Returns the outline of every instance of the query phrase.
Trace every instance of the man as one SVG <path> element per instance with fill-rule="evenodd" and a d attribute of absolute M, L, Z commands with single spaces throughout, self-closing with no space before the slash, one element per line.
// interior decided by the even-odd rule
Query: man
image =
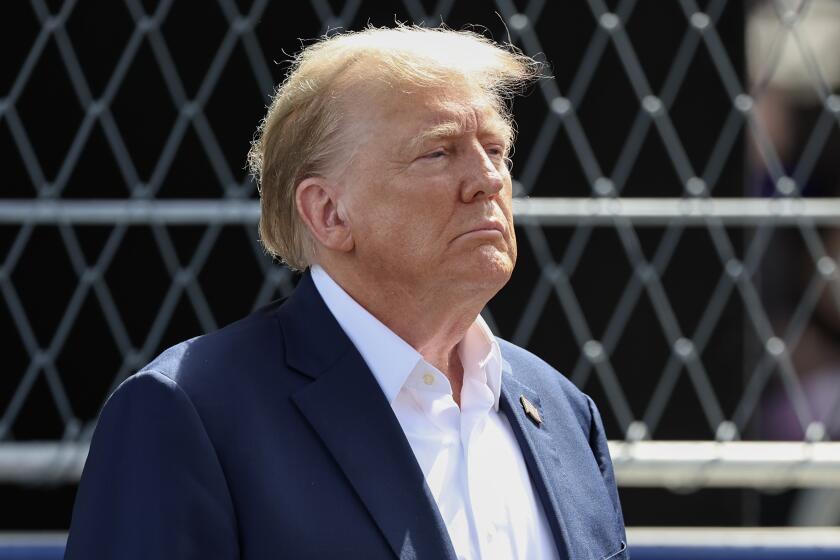
<path fill-rule="evenodd" d="M 623 522 L 602 424 L 593 403 L 548 365 L 526 351 L 493 337 L 478 313 L 511 276 L 516 256 L 508 162 L 513 130 L 505 100 L 537 74 L 537 63 L 472 33 L 401 26 L 333 36 L 305 48 L 276 94 L 249 157 L 261 185 L 261 239 L 268 250 L 304 273 L 293 295 L 219 331 L 172 347 L 121 386 L 104 407 L 80 486 L 68 543 L 67 558 L 225 558 L 618 559 L 626 557 Z"/>

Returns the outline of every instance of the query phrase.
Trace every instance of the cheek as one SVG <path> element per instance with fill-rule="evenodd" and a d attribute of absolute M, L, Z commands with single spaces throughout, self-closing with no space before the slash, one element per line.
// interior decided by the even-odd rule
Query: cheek
<path fill-rule="evenodd" d="M 401 258 L 407 255 L 419 255 L 431 249 L 431 232 L 435 231 L 434 215 L 430 210 L 431 203 L 422 207 L 412 205 L 403 201 L 395 204 L 381 204 L 369 209 L 365 216 L 365 232 L 368 243 L 376 246 L 376 251 L 384 255 L 389 255 Z"/>
<path fill-rule="evenodd" d="M 517 259 L 518 253 L 518 248 L 516 234 L 515 230 L 511 222 L 510 233 L 511 231 L 510 240 L 510 252 L 512 261 L 515 263 Z"/>
<path fill-rule="evenodd" d="M 451 217 L 451 211 L 448 207 L 448 202 L 440 196 L 436 196 L 431 189 L 426 189 L 429 194 L 424 196 L 419 196 L 413 193 L 409 196 L 403 196 L 395 200 L 389 206 L 388 213 L 391 223 L 403 228 L 407 235 L 432 238 L 435 233 L 446 227 Z"/>

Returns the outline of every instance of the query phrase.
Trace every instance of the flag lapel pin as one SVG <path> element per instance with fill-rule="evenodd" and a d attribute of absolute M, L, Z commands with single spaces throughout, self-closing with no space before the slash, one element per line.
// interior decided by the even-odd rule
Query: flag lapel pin
<path fill-rule="evenodd" d="M 539 412 L 536 406 L 528 399 L 522 394 L 519 399 L 525 413 L 537 426 L 541 425 L 543 421 Z"/>

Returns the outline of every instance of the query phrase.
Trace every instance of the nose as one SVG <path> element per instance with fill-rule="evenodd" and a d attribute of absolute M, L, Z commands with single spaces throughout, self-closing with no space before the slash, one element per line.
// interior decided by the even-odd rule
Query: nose
<path fill-rule="evenodd" d="M 476 145 L 467 161 L 461 186 L 461 198 L 463 202 L 468 203 L 481 198 L 489 198 L 494 196 L 504 188 L 504 175 L 507 171 L 504 162 L 496 163 L 486 152 L 484 147 L 476 141 Z M 498 169 L 497 165 L 501 165 L 502 169 Z"/>

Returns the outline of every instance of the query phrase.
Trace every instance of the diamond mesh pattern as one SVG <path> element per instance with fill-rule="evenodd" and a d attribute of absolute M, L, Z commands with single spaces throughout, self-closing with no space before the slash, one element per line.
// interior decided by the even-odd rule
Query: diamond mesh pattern
<path fill-rule="evenodd" d="M 552 61 L 555 78 L 543 80 L 516 108 L 522 131 L 514 169 L 517 196 L 656 197 L 737 197 L 758 194 L 742 182 L 745 139 L 754 153 L 753 177 L 765 177 L 773 197 L 800 198 L 838 130 L 840 103 L 802 26 L 810 2 L 768 2 L 777 24 L 757 74 L 746 80 L 742 48 L 745 15 L 739 2 L 682 0 L 652 5 L 631 0 L 562 3 L 502 0 L 480 3 L 408 0 L 393 3 L 312 1 L 294 10 L 266 0 L 209 2 L 199 17 L 188 2 L 126 0 L 101 6 L 81 1 L 33 2 L 5 22 L 29 39 L 5 67 L 0 110 L 0 142 L 10 162 L 0 205 L 17 200 L 123 199 L 139 203 L 159 199 L 254 200 L 257 190 L 243 168 L 247 143 L 284 68 L 271 61 L 299 48 L 297 37 L 312 37 L 332 29 L 403 20 L 457 26 L 487 14 L 485 26 L 497 39 L 508 35 L 525 53 Z M 805 213 L 792 225 L 732 226 L 709 213 L 699 226 L 676 217 L 663 227 L 646 227 L 618 215 L 606 226 L 582 221 L 574 227 L 554 227 L 530 220 L 519 227 L 520 271 L 484 314 L 498 333 L 544 356 L 599 400 L 612 438 L 735 439 L 761 437 L 762 405 L 771 387 L 780 387 L 802 435 L 812 440 L 829 438 L 840 412 L 820 416 L 807 394 L 793 356 L 823 299 L 840 311 L 840 289 L 835 258 L 822 230 Z M 0 226 L 0 304 L 6 371 L 0 384 L 0 440 L 44 439 L 74 441 L 87 439 L 103 399 L 124 379 L 168 344 L 215 328 L 293 289 L 295 277 L 262 254 L 254 225 L 231 225 L 220 217 L 200 226 L 145 224 L 79 225 L 57 218 L 47 225 L 22 215 Z M 817 117 L 794 161 L 784 158 L 760 108 L 772 91 L 774 74 L 788 42 L 798 52 L 817 101 Z M 782 228 L 804 248 L 804 265 L 786 274 L 806 276 L 804 287 L 784 314 L 775 313 L 764 286 L 778 253 L 774 247 Z"/>

